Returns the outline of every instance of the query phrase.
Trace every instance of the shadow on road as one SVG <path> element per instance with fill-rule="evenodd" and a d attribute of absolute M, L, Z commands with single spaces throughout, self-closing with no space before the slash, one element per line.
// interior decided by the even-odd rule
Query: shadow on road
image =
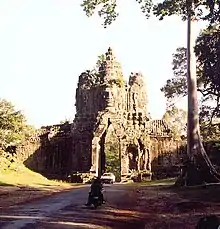
<path fill-rule="evenodd" d="M 183 188 L 179 189 L 175 189 L 169 186 L 157 186 L 129 185 L 115 184 L 105 186 L 105 196 L 107 200 L 106 204 L 96 209 L 88 208 L 84 205 L 87 199 L 87 195 L 89 190 L 89 186 L 81 187 L 77 188 L 68 192 L 59 194 L 37 204 L 28 205 L 24 210 L 20 209 L 15 213 L 2 216 L 0 220 L 17 220 L 22 227 L 0 227 L 3 229 L 9 229 L 13 228 L 20 229 L 27 229 L 31 228 L 38 229 L 53 229 L 57 228 L 62 229 L 83 229 L 87 228 L 108 229 L 159 229 L 194 229 L 197 222 L 202 216 L 210 214 L 220 214 L 219 198 L 217 194 L 219 191 L 219 186 L 215 187 L 200 187 L 188 189 Z"/>

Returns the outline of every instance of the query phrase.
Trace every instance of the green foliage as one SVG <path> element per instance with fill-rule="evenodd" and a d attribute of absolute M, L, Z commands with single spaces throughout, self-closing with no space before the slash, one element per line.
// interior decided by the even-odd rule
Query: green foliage
<path fill-rule="evenodd" d="M 11 161 L 11 155 L 5 152 L 0 148 L 0 172 L 1 172 L 9 168 L 11 164 L 10 159 Z"/>
<path fill-rule="evenodd" d="M 220 58 L 218 57 L 220 49 L 220 29 L 218 25 L 214 25 L 202 31 L 196 41 L 195 51 L 197 59 L 197 82 L 198 86 L 197 90 L 202 94 L 201 108 L 200 111 L 201 121 L 211 123 L 213 118 L 220 118 L 220 106 L 219 102 L 220 98 Z M 165 86 L 161 88 L 161 90 L 170 103 L 174 101 L 172 100 L 187 95 L 187 86 L 186 77 L 187 72 L 186 48 L 178 48 L 176 52 L 173 56 L 173 71 L 174 77 L 168 80 L 167 81 Z"/>
<path fill-rule="evenodd" d="M 171 99 L 177 98 L 181 96 L 185 96 L 187 93 L 187 84 L 186 80 L 187 70 L 186 48 L 177 48 L 176 52 L 177 53 L 173 54 L 173 61 L 172 65 L 173 65 L 172 69 L 173 71 L 174 77 L 170 79 L 168 79 L 165 86 L 161 88 L 161 90 L 164 94 L 167 99 L 171 101 L 173 100 Z"/>
<path fill-rule="evenodd" d="M 125 84 L 123 79 L 122 78 L 119 78 L 115 79 L 109 80 L 109 84 L 111 85 L 115 85 L 114 84 L 118 86 L 119 87 L 124 87 L 124 83 Z"/>
<path fill-rule="evenodd" d="M 98 59 L 96 63 L 96 68 L 99 69 L 100 69 L 100 66 L 101 68 L 104 63 L 106 59 L 106 57 L 103 53 L 102 55 L 100 55 L 99 54 Z"/>
<path fill-rule="evenodd" d="M 3 171 L 11 168 L 11 166 L 15 165 L 17 160 L 17 157 L 12 154 L 16 153 L 16 149 L 15 147 L 23 143 L 29 138 L 35 134 L 35 129 L 31 126 L 27 125 L 26 122 L 25 118 L 21 111 L 17 111 L 13 105 L 13 104 L 3 99 L 0 99 L 0 169 L 1 173 Z"/>
<path fill-rule="evenodd" d="M 220 138 L 216 139 L 205 139 L 204 142 L 204 147 L 211 160 L 214 165 L 218 167 L 218 171 L 219 171 L 220 165 L 220 153 L 219 155 L 220 149 Z"/>
<path fill-rule="evenodd" d="M 119 180 L 121 175 L 120 161 L 119 154 L 119 150 L 118 145 L 113 145 L 113 144 L 108 148 L 110 149 L 106 149 L 106 172 L 111 172 L 115 175 L 117 180 Z"/>
<path fill-rule="evenodd" d="M 112 24 L 112 22 L 116 20 L 116 19 L 119 14 L 116 10 L 117 6 L 117 0 L 83 0 L 83 3 L 80 5 L 84 8 L 83 9 L 88 17 L 92 16 L 95 12 L 96 11 L 100 17 L 101 17 L 105 20 L 104 21 L 103 25 L 105 29 L 108 25 Z M 144 13 L 147 18 L 151 15 L 150 14 L 153 4 L 152 5 L 152 0 L 136 0 L 136 1 L 140 6 L 142 13 Z"/>
<path fill-rule="evenodd" d="M 196 55 L 198 58 L 198 70 L 200 81 L 200 88 L 202 85 L 203 89 L 202 91 L 201 91 L 204 97 L 204 101 L 208 99 L 215 99 L 219 97 L 220 91 L 220 55 L 219 57 L 220 49 L 220 24 L 215 24 L 215 25 L 208 28 L 202 31 L 197 39 L 196 44 L 195 51 Z M 215 112 L 219 112 L 219 104 L 217 104 L 217 108 Z"/>
<path fill-rule="evenodd" d="M 165 16 L 170 16 L 175 14 L 176 15 L 184 15 L 183 18 L 184 19 L 185 19 L 186 11 L 186 5 L 185 1 L 179 0 L 165 0 L 161 3 L 157 3 L 159 4 L 154 5 L 153 9 L 154 15 L 155 15 L 159 17 L 159 20 L 163 20 Z"/>
<path fill-rule="evenodd" d="M 95 69 L 93 70 L 95 75 L 96 75 L 96 77 L 100 79 L 104 77 L 105 73 L 105 67 L 106 55 L 104 54 L 102 54 L 98 56 L 98 60 L 97 60 Z"/>
<path fill-rule="evenodd" d="M 171 130 L 173 134 L 174 139 L 176 140 L 180 140 L 182 136 L 186 136 L 186 130 L 187 116 L 186 111 L 182 109 L 178 109 L 177 107 L 173 106 L 173 107 L 167 110 L 163 116 L 163 120 L 165 120 Z"/>
<path fill-rule="evenodd" d="M 82 4 L 81 5 L 86 13 L 87 16 L 91 16 L 93 15 L 96 8 L 99 8 L 98 12 L 99 16 L 104 18 L 104 27 L 111 24 L 114 20 L 115 21 L 118 15 L 118 14 L 116 11 L 116 1 L 114 0 L 84 0 Z"/>
<path fill-rule="evenodd" d="M 14 106 L 9 102 L 3 99 L 0 99 L 0 148 L 4 149 L 11 145 L 16 145 L 23 141 L 34 133 L 34 128 L 26 124 L 26 121 L 24 115 L 19 111 L 15 110 Z"/>
<path fill-rule="evenodd" d="M 105 145 L 105 158 L 106 162 L 105 166 L 106 172 L 112 172 L 116 176 L 116 180 L 119 181 L 121 177 L 121 167 L 120 152 L 119 143 L 117 137 L 115 136 L 114 129 L 112 128 L 110 128 L 106 136 Z"/>
<path fill-rule="evenodd" d="M 180 15 L 184 21 L 187 15 L 187 11 L 190 12 L 192 16 L 198 20 L 204 20 L 208 21 L 212 23 L 220 21 L 220 7 L 219 0 L 164 0 L 159 3 L 153 0 L 135 0 L 140 6 L 142 13 L 144 13 L 147 19 L 151 14 L 151 12 L 161 20 L 162 20 L 167 16 L 176 15 Z M 83 0 L 83 2 L 81 5 L 87 16 L 92 16 L 96 12 L 98 12 L 98 15 L 104 19 L 104 23 L 103 24 L 105 29 L 109 25 L 115 20 L 119 14 L 116 10 L 117 6 L 117 0 Z M 193 2 L 193 7 L 190 6 Z"/>
<path fill-rule="evenodd" d="M 220 8 L 218 0 L 169 0 L 165 0 L 161 3 L 155 4 L 153 8 L 154 15 L 158 16 L 160 20 L 163 20 L 165 16 L 179 15 L 183 18 L 181 19 L 185 21 L 189 12 L 192 16 L 198 20 L 207 20 L 211 23 L 215 23 L 214 22 L 219 20 L 220 18 L 219 14 L 220 12 Z"/>
<path fill-rule="evenodd" d="M 201 134 L 204 140 L 219 140 L 220 142 L 220 122 L 219 119 L 216 123 L 214 120 L 212 124 L 211 124 L 208 122 L 201 122 L 200 126 Z"/>

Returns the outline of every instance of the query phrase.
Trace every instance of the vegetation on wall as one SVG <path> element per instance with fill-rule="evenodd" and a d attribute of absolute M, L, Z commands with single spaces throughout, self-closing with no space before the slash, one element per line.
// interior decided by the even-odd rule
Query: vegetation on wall
<path fill-rule="evenodd" d="M 119 143 L 117 138 L 114 134 L 114 130 L 110 129 L 107 134 L 106 136 L 105 145 L 105 161 L 106 159 L 105 167 L 105 171 L 108 172 L 114 173 L 115 177 L 116 175 L 116 180 L 119 181 L 121 177 L 121 165 L 120 152 L 120 148 Z"/>
<path fill-rule="evenodd" d="M 110 80 L 109 81 L 110 86 L 111 85 L 115 85 L 119 87 L 119 88 L 124 87 L 125 84 L 123 78 L 118 78 Z"/>

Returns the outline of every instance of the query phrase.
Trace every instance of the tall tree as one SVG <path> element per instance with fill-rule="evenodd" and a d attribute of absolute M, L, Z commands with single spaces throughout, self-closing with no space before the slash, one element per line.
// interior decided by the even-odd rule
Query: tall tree
<path fill-rule="evenodd" d="M 218 80 L 220 77 L 220 35 L 220 29 L 219 24 L 215 24 L 203 30 L 202 30 L 199 36 L 196 41 L 195 51 L 196 55 L 197 63 L 197 83 L 198 81 L 197 91 L 201 93 L 200 106 L 200 124 L 202 124 L 202 134 L 205 139 L 214 137 L 215 133 L 217 134 L 219 127 L 218 128 L 219 122 L 216 121 L 220 118 L 220 81 Z M 170 104 L 175 103 L 175 100 L 179 98 L 187 95 L 187 86 L 186 79 L 187 71 L 186 48 L 177 48 L 176 52 L 173 56 L 173 77 L 167 81 L 165 85 L 161 89 Z"/>
<path fill-rule="evenodd" d="M 194 41 L 192 35 L 192 21 L 199 20 L 208 20 L 211 24 L 220 19 L 220 4 L 218 0 L 163 0 L 162 3 L 156 3 L 155 5 L 153 0 L 136 0 L 141 5 L 142 11 L 146 14 L 147 18 L 149 16 L 152 8 L 153 8 L 153 12 L 161 21 L 165 16 L 180 15 L 183 20 L 187 20 L 187 82 L 188 104 L 188 120 L 187 125 L 188 129 L 187 138 L 187 150 L 189 159 L 188 164 L 193 166 L 187 167 L 183 176 L 179 178 L 185 181 L 180 184 L 187 184 L 192 185 L 196 183 L 211 182 L 219 182 L 220 177 L 210 161 L 203 147 L 200 135 L 199 122 L 197 98 L 196 64 L 194 62 L 194 53 L 193 49 Z M 116 18 L 118 14 L 116 11 L 116 0 L 84 0 L 82 5 L 87 15 L 91 16 L 99 5 L 100 7 L 98 12 L 101 17 L 104 17 L 104 26 L 111 24 Z M 196 165 L 200 165 L 199 171 Z M 193 177 L 199 179 L 190 179 Z"/>
<path fill-rule="evenodd" d="M 220 13 L 220 6 L 218 1 L 212 0 L 203 1 L 195 0 L 178 1 L 170 0 L 164 0 L 163 2 L 158 4 L 154 6 L 154 14 L 162 19 L 166 16 L 170 16 L 174 14 L 181 15 L 182 19 L 187 21 L 187 47 L 186 51 L 187 79 L 188 110 L 187 133 L 187 148 L 188 160 L 186 165 L 185 170 L 180 177 L 178 181 L 179 184 L 184 185 L 184 184 L 191 185 L 207 182 L 219 182 L 220 176 L 217 172 L 213 166 L 206 153 L 202 144 L 200 133 L 199 122 L 198 106 L 197 91 L 197 87 L 196 66 L 194 49 L 195 41 L 195 37 L 193 36 L 193 32 L 192 27 L 196 20 L 209 20 L 210 23 L 214 23 L 215 21 L 219 19 L 219 15 L 217 16 L 216 12 Z"/>

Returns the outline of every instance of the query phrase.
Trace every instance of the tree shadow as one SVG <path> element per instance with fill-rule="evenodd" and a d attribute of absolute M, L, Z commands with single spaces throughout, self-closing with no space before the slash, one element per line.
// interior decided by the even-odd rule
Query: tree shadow
<path fill-rule="evenodd" d="M 152 160 L 152 178 L 155 179 L 159 179 L 174 178 L 179 176 L 183 167 L 186 165 L 188 159 L 187 152 L 187 147 L 186 143 L 184 143 L 179 145 L 176 149 L 168 151 L 165 150 L 164 153 L 163 153 L 156 157 Z M 209 140 L 211 141 L 207 141 L 203 142 L 204 147 L 210 160 L 218 172 L 219 170 L 220 172 L 220 153 L 219 155 L 220 148 L 220 141 L 215 140 Z"/>
<path fill-rule="evenodd" d="M 72 157 L 71 153 L 72 149 L 71 125 L 67 121 L 66 123 L 57 125 L 42 127 L 43 133 L 39 135 L 39 146 L 36 151 L 32 154 L 24 161 L 24 165 L 28 168 L 33 171 L 41 174 L 49 179 L 66 180 L 68 179 L 68 176 L 71 172 L 71 167 Z"/>
<path fill-rule="evenodd" d="M 201 185 L 193 187 L 192 187 L 172 188 L 172 192 L 173 191 L 179 195 L 180 197 L 185 199 L 186 201 L 191 203 L 198 202 L 211 203 L 209 202 L 218 203 L 220 202 L 220 198 L 219 194 L 220 190 L 220 184 L 204 184 L 206 185 Z"/>
<path fill-rule="evenodd" d="M 135 187 L 141 192 L 145 189 L 143 195 L 136 195 L 135 192 L 123 195 L 118 198 L 115 194 L 116 200 L 110 199 L 109 204 L 96 209 L 82 207 L 78 205 L 71 205 L 63 209 L 66 213 L 62 216 L 54 215 L 52 220 L 47 220 L 42 223 L 42 228 L 77 228 L 81 229 L 86 228 L 110 228 L 108 229 L 127 228 L 132 229 L 140 228 L 157 229 L 155 228 L 174 229 L 178 228 L 182 229 L 189 228 L 195 228 L 188 225 L 194 226 L 200 217 L 203 215 L 202 208 L 207 206 L 196 204 L 190 209 L 189 207 L 184 209 L 183 208 L 182 200 L 178 199 L 174 194 L 170 194 L 171 192 L 170 187 L 143 187 L 142 189 Z M 198 211 L 192 214 L 192 210 L 198 209 L 196 210 Z M 147 199 L 143 200 L 147 194 Z"/>
<path fill-rule="evenodd" d="M 15 185 L 5 183 L 0 181 L 0 186 L 13 186 Z"/>

